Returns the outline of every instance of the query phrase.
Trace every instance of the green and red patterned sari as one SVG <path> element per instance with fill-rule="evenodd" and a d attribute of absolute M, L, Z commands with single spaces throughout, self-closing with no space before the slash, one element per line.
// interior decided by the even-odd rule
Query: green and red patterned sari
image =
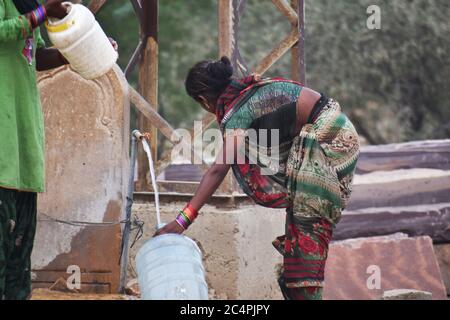
<path fill-rule="evenodd" d="M 227 130 L 247 129 L 263 129 L 258 126 L 258 120 L 279 110 L 284 106 L 294 107 L 302 88 L 300 84 L 293 81 L 282 79 L 266 79 L 262 81 L 255 82 L 253 77 L 248 77 L 241 80 L 234 80 L 219 98 L 216 116 L 221 129 L 225 135 Z M 265 175 L 261 172 L 262 166 L 252 162 L 246 161 L 247 163 L 232 165 L 233 172 L 243 191 L 259 205 L 272 208 L 288 208 L 290 204 L 288 197 L 288 191 L 285 185 L 283 171 L 273 175 Z M 289 136 L 289 134 L 284 134 L 278 146 L 279 164 L 286 163 L 293 140 Z M 247 160 L 249 158 L 247 149 Z M 252 148 L 257 149 L 258 145 Z"/>
<path fill-rule="evenodd" d="M 245 139 L 245 162 L 232 165 L 233 172 L 242 190 L 258 204 L 268 207 L 287 209 L 286 234 L 273 242 L 274 247 L 284 256 L 284 267 L 282 279 L 286 292 L 292 289 L 317 288 L 306 292 L 313 292 L 312 298 L 320 298 L 324 277 L 325 264 L 334 226 L 340 220 L 342 211 L 347 205 L 351 192 L 351 186 L 359 152 L 359 141 L 357 132 L 336 101 L 323 96 L 312 110 L 319 110 L 298 133 L 296 126 L 297 101 L 302 89 L 301 85 L 293 81 L 277 78 L 256 82 L 252 76 L 241 80 L 234 80 L 218 100 L 217 119 L 225 137 L 230 132 L 240 131 Z M 278 142 L 268 139 L 271 143 L 260 146 L 260 140 L 249 138 L 249 131 L 260 130 L 278 130 Z"/>

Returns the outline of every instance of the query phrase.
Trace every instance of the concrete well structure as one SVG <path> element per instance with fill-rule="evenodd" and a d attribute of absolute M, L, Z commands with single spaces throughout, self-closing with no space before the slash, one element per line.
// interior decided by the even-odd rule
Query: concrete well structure
<path fill-rule="evenodd" d="M 95 225 L 95 223 L 118 222 L 123 219 L 129 166 L 129 108 L 128 85 L 120 69 L 116 67 L 101 78 L 91 81 L 86 81 L 67 67 L 63 67 L 52 71 L 40 74 L 38 80 L 45 120 L 46 152 L 46 192 L 40 195 L 38 201 L 38 226 L 32 260 L 33 277 L 34 287 L 49 287 L 60 278 L 68 278 L 72 272 L 80 270 L 81 274 L 82 291 L 104 293 L 117 292 L 119 281 L 119 260 L 121 236 L 121 225 Z M 76 221 L 83 222 L 83 226 L 71 225 L 67 221 Z"/>

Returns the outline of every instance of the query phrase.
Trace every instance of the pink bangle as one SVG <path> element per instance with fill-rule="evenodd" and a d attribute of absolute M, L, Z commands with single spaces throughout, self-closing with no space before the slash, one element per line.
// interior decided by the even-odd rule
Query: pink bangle
<path fill-rule="evenodd" d="M 31 20 L 33 29 L 37 28 L 40 24 L 41 24 L 47 19 L 47 15 L 45 7 L 42 5 L 40 5 L 34 10 L 29 13 Z"/>
<path fill-rule="evenodd" d="M 175 220 L 184 230 L 187 230 L 188 228 L 188 226 L 186 222 L 181 216 L 182 215 L 178 215 Z"/>

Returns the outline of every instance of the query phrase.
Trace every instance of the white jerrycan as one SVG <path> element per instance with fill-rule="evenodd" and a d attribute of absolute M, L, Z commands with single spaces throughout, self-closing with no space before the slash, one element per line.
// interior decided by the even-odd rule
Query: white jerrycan
<path fill-rule="evenodd" d="M 46 24 L 50 41 L 62 54 L 69 62 L 73 70 L 80 74 L 84 78 L 89 80 L 97 78 L 108 72 L 116 62 L 118 58 L 118 54 L 113 47 L 92 13 L 89 9 L 80 4 L 73 4 L 69 2 L 65 2 L 62 4 L 68 7 L 68 14 L 64 19 L 60 20 L 49 19 Z"/>
<path fill-rule="evenodd" d="M 141 247 L 136 256 L 136 266 L 141 294 L 142 300 L 208 300 L 208 288 L 205 279 L 205 272 L 202 262 L 202 254 L 195 242 L 186 236 L 174 234 L 165 234 L 149 240 Z"/>
<path fill-rule="evenodd" d="M 136 267 L 142 300 L 208 300 L 208 289 L 205 277 L 205 272 L 202 262 L 202 254 L 196 243 L 191 239 L 185 236 L 176 234 L 165 234 L 150 239 L 138 250 L 136 257 Z M 152 156 L 148 142 L 144 139 L 142 141 L 144 150 L 148 157 L 152 184 L 155 191 L 156 219 L 158 228 L 163 227 L 160 216 L 158 191 L 153 164 Z"/>

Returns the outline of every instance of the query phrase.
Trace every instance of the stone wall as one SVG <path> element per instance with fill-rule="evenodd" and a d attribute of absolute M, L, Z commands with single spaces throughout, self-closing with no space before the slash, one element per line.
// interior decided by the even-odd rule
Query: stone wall
<path fill-rule="evenodd" d="M 76 226 L 54 220 L 79 221 L 92 223 L 120 221 L 124 215 L 124 210 L 128 170 L 129 134 L 129 102 L 126 81 L 118 66 L 99 79 L 92 81 L 85 80 L 73 72 L 67 66 L 52 71 L 40 74 L 38 80 L 45 120 L 46 152 L 46 192 L 38 197 L 38 226 L 32 261 L 34 287 L 47 287 L 61 277 L 68 278 L 67 268 L 72 265 L 80 267 L 83 291 L 108 293 L 117 291 L 119 278 L 120 225 L 108 226 Z"/>

